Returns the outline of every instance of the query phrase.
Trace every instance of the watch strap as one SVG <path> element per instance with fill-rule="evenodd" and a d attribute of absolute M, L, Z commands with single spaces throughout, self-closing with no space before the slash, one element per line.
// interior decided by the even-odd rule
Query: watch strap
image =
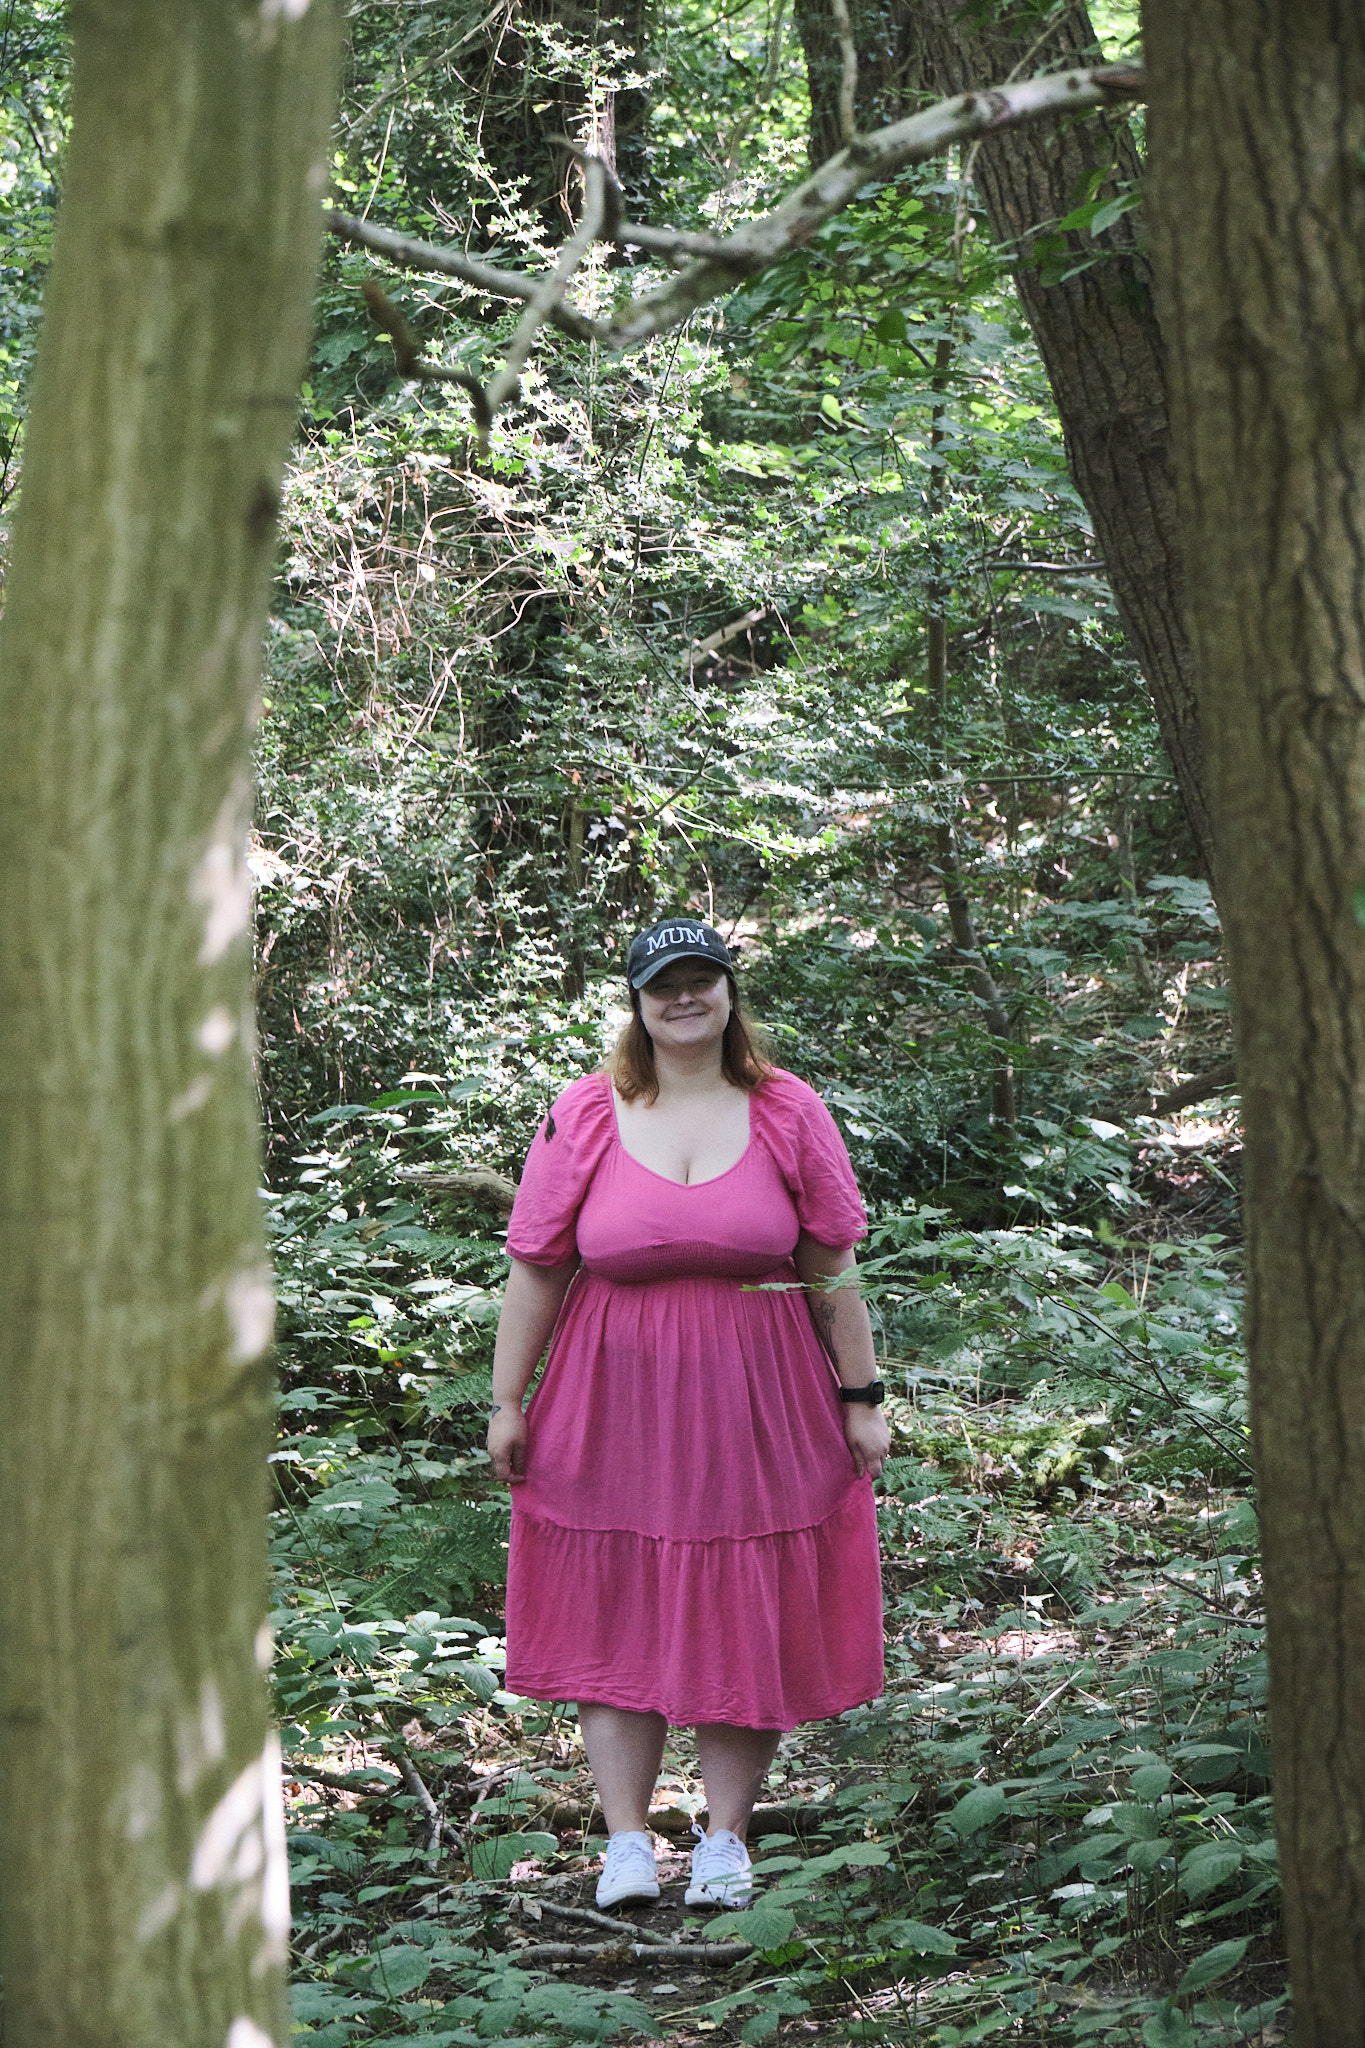
<path fill-rule="evenodd" d="M 876 1379 L 862 1386 L 841 1386 L 839 1390 L 840 1400 L 846 1403 L 864 1403 L 871 1406 L 881 1405 L 885 1397 L 885 1386 L 882 1380 Z"/>

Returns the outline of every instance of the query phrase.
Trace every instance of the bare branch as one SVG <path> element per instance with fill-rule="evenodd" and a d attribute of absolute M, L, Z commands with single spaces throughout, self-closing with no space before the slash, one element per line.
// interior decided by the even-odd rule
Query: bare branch
<path fill-rule="evenodd" d="M 445 1171 L 415 1167 L 398 1170 L 398 1178 L 431 1194 L 461 1196 L 479 1205 L 489 1207 L 503 1217 L 510 1216 L 517 1192 L 517 1183 L 490 1169 L 479 1168 Z"/>
<path fill-rule="evenodd" d="M 333 209 L 324 210 L 324 226 L 340 238 L 388 258 L 396 267 L 450 275 L 489 297 L 530 302 L 537 289 L 538 279 L 501 269 L 466 256 L 462 252 L 403 235 Z M 596 339 L 599 325 L 561 303 L 547 315 L 552 324 L 578 339 Z"/>
<path fill-rule="evenodd" d="M 598 158 L 583 156 L 586 191 L 584 216 L 550 272 L 538 280 L 504 271 L 455 251 L 407 237 L 328 209 L 323 222 L 335 233 L 404 267 L 450 275 L 489 296 L 524 302 L 526 310 L 506 362 L 486 394 L 490 413 L 512 396 L 538 328 L 547 322 L 572 335 L 622 352 L 682 324 L 694 310 L 803 246 L 867 186 L 887 181 L 906 165 L 934 157 L 950 146 L 1031 122 L 1144 98 L 1144 78 L 1140 68 L 1120 63 L 1051 74 L 953 98 L 853 140 L 767 214 L 722 237 L 624 224 L 613 218 L 606 168 Z M 668 258 L 691 259 L 669 282 L 627 303 L 608 321 L 594 321 L 566 302 L 567 287 L 593 240 L 598 238 Z M 460 372 L 453 381 L 471 382 Z"/>
<path fill-rule="evenodd" d="M 729 238 L 722 236 L 690 231 L 623 223 L 611 239 L 617 246 L 636 247 L 671 258 L 688 256 L 725 261 L 730 252 Z"/>
<path fill-rule="evenodd" d="M 601 333 L 605 345 L 622 351 L 684 321 L 696 308 L 810 241 L 823 224 L 843 210 L 866 185 L 885 181 L 906 165 L 933 157 L 955 143 L 1032 121 L 1143 97 L 1142 72 L 1129 65 L 1108 65 L 1041 77 L 943 102 L 859 139 L 855 146 L 840 151 L 768 214 L 744 225 L 726 239 L 726 255 L 693 263 L 670 282 L 623 307 Z"/>
<path fill-rule="evenodd" d="M 485 437 L 493 419 L 482 387 L 471 374 L 461 369 L 433 364 L 422 357 L 419 344 L 401 313 L 390 301 L 376 278 L 370 277 L 362 283 L 361 292 L 374 319 L 390 335 L 396 366 L 401 376 L 418 381 L 446 381 L 462 387 L 470 394 L 481 439 Z"/>
<path fill-rule="evenodd" d="M 845 145 L 851 148 L 857 143 L 856 94 L 858 71 L 858 57 L 847 0 L 831 0 L 842 60 L 842 70 L 839 101 L 840 131 Z"/>

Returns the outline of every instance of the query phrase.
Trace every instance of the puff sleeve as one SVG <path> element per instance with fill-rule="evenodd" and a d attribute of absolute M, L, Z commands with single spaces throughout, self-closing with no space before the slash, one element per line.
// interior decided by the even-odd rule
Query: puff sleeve
<path fill-rule="evenodd" d="M 774 1158 L 793 1199 L 802 1231 L 825 1246 L 848 1250 L 867 1233 L 866 1215 L 844 1141 L 828 1108 L 816 1092 L 794 1076 L 779 1069 L 756 1092 L 752 1100 L 759 1124 L 758 1134 Z"/>
<path fill-rule="evenodd" d="M 614 1112 L 605 1075 L 588 1075 L 573 1083 L 554 1103 L 531 1145 L 509 1222 L 506 1249 L 513 1258 L 538 1266 L 560 1266 L 570 1264 L 577 1254 L 576 1221 L 589 1184 L 613 1134 Z"/>

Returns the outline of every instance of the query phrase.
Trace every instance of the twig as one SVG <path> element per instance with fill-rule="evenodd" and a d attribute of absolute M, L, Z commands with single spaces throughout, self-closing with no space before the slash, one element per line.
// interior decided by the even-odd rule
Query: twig
<path fill-rule="evenodd" d="M 999 1746 L 999 1754 L 1004 1755 L 1014 1746 L 1027 1728 L 1038 1719 L 1066 1693 L 1078 1684 L 1078 1678 L 1074 1675 L 1067 1678 L 1031 1710 Z"/>
<path fill-rule="evenodd" d="M 419 344 L 401 313 L 388 298 L 376 278 L 366 278 L 361 287 L 362 295 L 375 320 L 390 335 L 396 366 L 401 376 L 419 381 L 444 381 L 454 383 L 467 391 L 471 397 L 480 439 L 485 441 L 491 417 L 484 391 L 476 379 L 466 371 L 433 364 L 421 356 Z"/>
<path fill-rule="evenodd" d="M 429 1828 L 427 1848 L 429 1858 L 434 1861 L 438 1855 L 443 1825 L 441 1813 L 432 1795 L 410 1757 L 400 1754 L 398 1762 L 403 1781 L 409 1790 L 417 1799 L 427 1817 Z"/>
<path fill-rule="evenodd" d="M 1084 1309 L 1073 1298 L 1059 1296 L 1049 1291 L 1039 1289 L 1040 1294 L 1089 1322 L 1105 1336 L 1110 1343 L 1134 1361 L 1138 1368 L 1149 1373 L 1169 1402 L 1176 1407 L 1183 1407 L 1189 1414 L 1194 1426 L 1223 1456 L 1230 1457 L 1251 1478 L 1253 1470 L 1250 1461 L 1236 1445 L 1218 1436 L 1188 1400 L 1184 1400 L 1166 1381 L 1154 1360 L 1135 1351 L 1112 1331 L 1102 1320 Z"/>
<path fill-rule="evenodd" d="M 845 146 L 851 148 L 857 142 L 856 95 L 858 72 L 858 59 L 847 0 L 830 0 L 842 56 L 842 69 L 839 100 L 840 131 Z"/>
<path fill-rule="evenodd" d="M 582 159 L 585 193 L 583 214 L 573 235 L 562 248 L 556 262 L 529 299 L 502 366 L 486 390 L 488 413 L 494 417 L 503 404 L 516 396 L 520 387 L 520 376 L 537 332 L 562 301 L 574 274 L 608 223 L 608 169 L 600 157 L 589 156 Z"/>

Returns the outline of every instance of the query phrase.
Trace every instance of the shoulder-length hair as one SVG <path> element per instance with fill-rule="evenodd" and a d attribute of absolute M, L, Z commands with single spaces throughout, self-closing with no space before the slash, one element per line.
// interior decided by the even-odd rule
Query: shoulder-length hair
<path fill-rule="evenodd" d="M 628 1103 L 642 1097 L 648 1105 L 656 1100 L 659 1090 L 652 1041 L 643 1023 L 637 991 L 630 990 L 632 1015 L 617 1041 L 606 1067 L 622 1100 Z M 732 1007 L 722 1040 L 722 1071 L 726 1082 L 751 1093 L 774 1073 L 774 1066 L 763 1054 L 755 1028 L 743 1014 L 734 977 L 726 973 Z"/>

